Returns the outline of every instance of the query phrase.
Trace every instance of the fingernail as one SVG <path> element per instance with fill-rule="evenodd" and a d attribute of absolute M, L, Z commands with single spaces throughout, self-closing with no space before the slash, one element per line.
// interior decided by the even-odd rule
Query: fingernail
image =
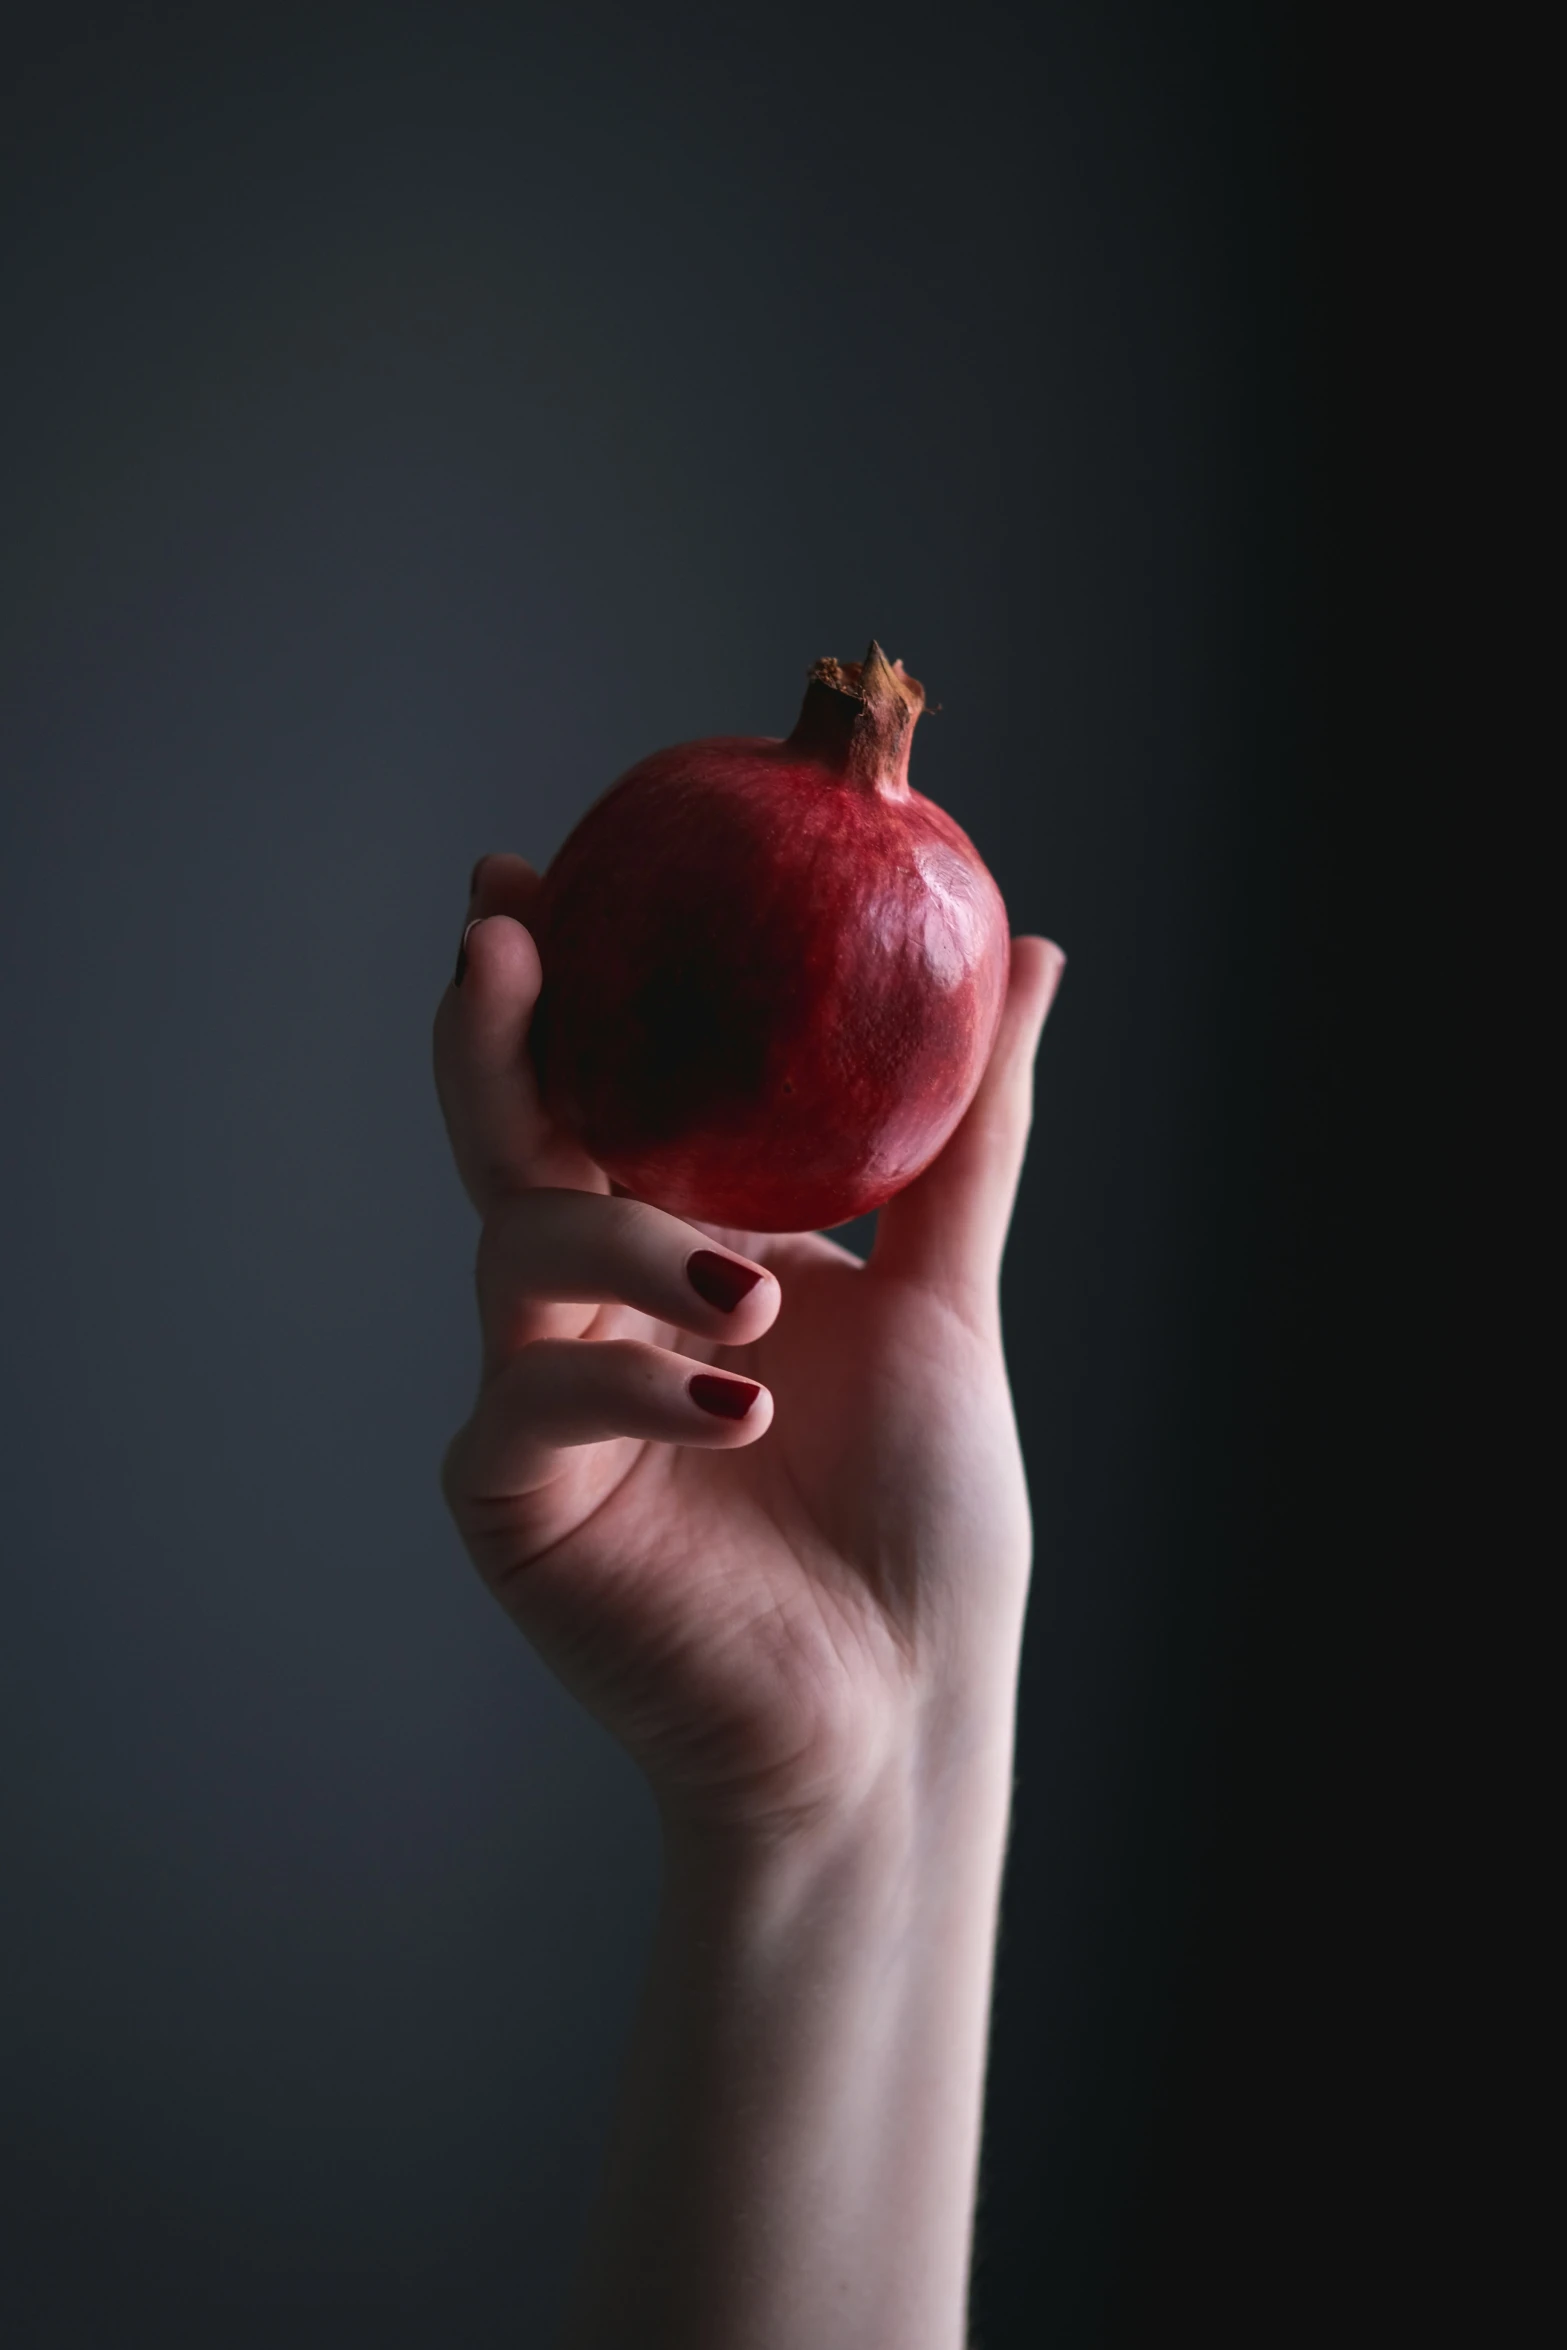
<path fill-rule="evenodd" d="M 470 878 L 470 884 L 469 895 L 471 900 L 477 893 L 480 877 L 484 867 L 489 860 L 490 852 L 485 852 L 474 864 Z"/>
<path fill-rule="evenodd" d="M 462 986 L 468 965 L 467 942 L 471 932 L 477 925 L 477 920 L 468 922 L 463 932 L 455 967 L 453 985 L 458 988 Z"/>
<path fill-rule="evenodd" d="M 707 1374 L 697 1374 L 687 1383 L 693 1400 L 704 1412 L 736 1422 L 745 1418 L 760 1391 L 759 1383 Z"/>
<path fill-rule="evenodd" d="M 686 1273 L 692 1287 L 703 1301 L 725 1312 L 732 1312 L 764 1276 L 761 1271 L 709 1250 L 698 1250 L 687 1260 Z"/>

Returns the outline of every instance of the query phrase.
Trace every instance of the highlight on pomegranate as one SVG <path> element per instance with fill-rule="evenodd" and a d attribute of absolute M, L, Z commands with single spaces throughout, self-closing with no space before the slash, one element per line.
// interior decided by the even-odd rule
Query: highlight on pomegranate
<path fill-rule="evenodd" d="M 531 1043 L 545 1103 L 613 1178 L 647 1202 L 687 1217 L 769 1233 L 828 1228 L 877 1209 L 935 1158 L 974 1096 L 993 1041 L 1008 983 L 1009 927 L 1000 891 L 963 829 L 907 781 L 912 735 L 925 700 L 922 686 L 873 642 L 862 662 L 817 661 L 789 737 L 707 737 L 660 751 L 634 765 L 584 816 L 548 868 L 534 925 L 544 972 Z"/>

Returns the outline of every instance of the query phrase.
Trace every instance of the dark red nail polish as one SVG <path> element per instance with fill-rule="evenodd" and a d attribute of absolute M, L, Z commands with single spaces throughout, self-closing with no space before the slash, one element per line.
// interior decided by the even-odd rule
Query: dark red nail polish
<path fill-rule="evenodd" d="M 691 1286 L 703 1301 L 725 1312 L 731 1312 L 763 1277 L 761 1271 L 709 1250 L 699 1250 L 688 1259 L 686 1269 Z"/>
<path fill-rule="evenodd" d="M 465 927 L 459 948 L 454 972 L 453 985 L 458 988 L 462 986 L 468 965 L 467 943 L 470 933 L 477 923 L 471 922 Z"/>
<path fill-rule="evenodd" d="M 706 1374 L 692 1376 L 688 1384 L 693 1401 L 707 1413 L 737 1422 L 746 1417 L 760 1390 L 758 1383 Z"/>
<path fill-rule="evenodd" d="M 473 867 L 470 879 L 470 888 L 469 892 L 470 900 L 476 895 L 481 873 L 488 860 L 489 853 L 485 853 L 476 862 Z"/>

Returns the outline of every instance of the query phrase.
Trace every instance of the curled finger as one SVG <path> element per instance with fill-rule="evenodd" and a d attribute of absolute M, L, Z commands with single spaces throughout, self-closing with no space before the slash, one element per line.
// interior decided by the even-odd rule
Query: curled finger
<path fill-rule="evenodd" d="M 470 1499 L 490 1501 L 521 1497 L 547 1481 L 556 1454 L 571 1447 L 623 1438 L 728 1450 L 747 1445 L 765 1433 L 772 1419 L 772 1396 L 758 1382 L 708 1368 L 687 1357 L 642 1341 L 541 1339 L 525 1346 L 488 1385 L 452 1461 L 452 1474 Z"/>
<path fill-rule="evenodd" d="M 671 1214 L 631 1198 L 547 1186 L 505 1203 L 487 1223 L 479 1246 L 478 1289 L 489 1362 L 500 1362 L 548 1326 L 548 1308 L 561 1303 L 620 1303 L 653 1319 L 731 1346 L 752 1343 L 772 1324 L 780 1305 L 779 1282 L 768 1268 L 716 1244 L 702 1231 Z"/>

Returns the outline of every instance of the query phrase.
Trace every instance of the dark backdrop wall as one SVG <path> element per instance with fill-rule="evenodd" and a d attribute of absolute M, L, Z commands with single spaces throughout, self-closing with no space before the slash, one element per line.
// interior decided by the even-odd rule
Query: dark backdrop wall
<path fill-rule="evenodd" d="M 579 812 L 636 755 L 696 732 L 786 732 L 808 662 L 880 638 L 932 687 L 917 780 L 975 835 L 1014 913 L 1069 950 L 1006 1284 L 1009 1339 L 1039 1525 L 975 2301 L 982 2350 L 1147 2341 L 1161 2308 L 1200 2310 L 1207 2340 L 1264 2341 L 1276 2169 L 1294 2126 L 1268 1959 L 1305 1685 L 1288 1618 L 1299 1490 L 1284 1454 L 1309 1045 L 1298 1026 L 1313 806 L 1300 652 L 1308 470 L 1302 82 L 1288 9 L 1116 0 L 865 13 L 585 6 L 57 11 L 13 53 L 5 162 L 3 1108 L 6 2250 L 0 2288 L 8 2343 L 464 2347 L 547 2341 L 595 2170 L 656 1888 L 651 1810 L 632 1772 L 482 1595 L 443 1516 L 435 1468 L 474 1378 L 469 1213 L 449 1169 L 427 1073 L 427 1033 L 478 851 L 549 856 Z"/>

